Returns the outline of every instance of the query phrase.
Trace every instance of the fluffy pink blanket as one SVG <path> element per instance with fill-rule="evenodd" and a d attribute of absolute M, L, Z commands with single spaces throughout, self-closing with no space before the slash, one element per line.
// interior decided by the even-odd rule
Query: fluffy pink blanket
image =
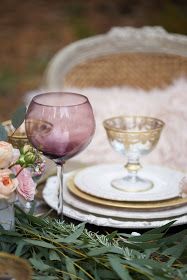
<path fill-rule="evenodd" d="M 82 162 L 84 164 L 107 163 L 125 163 L 126 159 L 114 151 L 109 144 L 102 123 L 104 119 L 114 116 L 123 115 L 145 115 L 155 117 L 162 120 L 166 123 L 159 142 L 156 148 L 148 155 L 141 159 L 142 163 L 149 163 L 156 164 L 187 171 L 187 87 L 187 80 L 182 78 L 177 80 L 171 85 L 163 89 L 158 89 L 156 88 L 148 92 L 141 89 L 130 88 L 126 87 L 118 87 L 101 89 L 97 88 L 77 89 L 78 88 L 68 89 L 68 90 L 86 95 L 89 99 L 94 111 L 96 122 L 96 133 L 90 145 L 80 154 L 70 161 Z"/>

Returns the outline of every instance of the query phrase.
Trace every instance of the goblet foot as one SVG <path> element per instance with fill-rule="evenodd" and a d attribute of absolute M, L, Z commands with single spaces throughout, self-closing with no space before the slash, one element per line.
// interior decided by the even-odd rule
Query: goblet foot
<path fill-rule="evenodd" d="M 115 188 L 119 190 L 121 190 L 127 192 L 139 192 L 146 191 L 152 188 L 154 184 L 153 183 L 152 181 L 147 179 L 141 178 L 138 176 L 134 177 L 130 176 L 125 176 L 127 177 L 112 180 L 111 185 Z"/>

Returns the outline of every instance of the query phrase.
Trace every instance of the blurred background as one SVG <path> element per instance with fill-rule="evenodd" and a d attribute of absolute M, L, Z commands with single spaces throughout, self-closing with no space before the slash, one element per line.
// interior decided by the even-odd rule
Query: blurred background
<path fill-rule="evenodd" d="M 157 25 L 162 26 L 169 32 L 178 33 L 187 35 L 187 0 L 76 0 L 1 0 L 0 11 L 0 122 L 10 118 L 12 113 L 21 102 L 23 95 L 27 92 L 40 86 L 44 72 L 49 61 L 58 50 L 70 43 L 80 39 L 109 31 L 112 26 L 129 26 L 140 27 L 146 25 Z"/>

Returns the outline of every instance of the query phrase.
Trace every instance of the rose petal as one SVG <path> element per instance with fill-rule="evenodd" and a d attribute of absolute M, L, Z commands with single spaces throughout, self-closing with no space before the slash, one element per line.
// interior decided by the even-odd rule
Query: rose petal
<path fill-rule="evenodd" d="M 22 170 L 17 177 L 17 178 L 19 182 L 19 186 L 17 187 L 17 191 L 24 199 L 28 201 L 32 201 L 34 198 L 35 193 L 36 185 L 31 176 L 31 171 L 30 173 L 29 169 L 26 168 Z M 14 171 L 14 172 L 18 173 L 20 171 L 21 167 L 20 165 L 17 165 L 13 167 Z"/>

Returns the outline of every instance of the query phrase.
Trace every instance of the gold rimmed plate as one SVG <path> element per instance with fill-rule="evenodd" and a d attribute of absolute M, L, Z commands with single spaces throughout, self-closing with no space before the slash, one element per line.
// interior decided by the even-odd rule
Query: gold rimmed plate
<path fill-rule="evenodd" d="M 74 177 L 70 177 L 68 181 L 67 182 L 67 186 L 69 191 L 76 196 L 84 200 L 97 204 L 112 207 L 124 208 L 129 209 L 143 210 L 147 209 L 151 210 L 162 209 L 166 209 L 172 207 L 178 207 L 187 204 L 187 198 L 176 198 L 168 200 L 149 202 L 131 202 L 117 201 L 100 198 L 93 196 L 83 192 L 79 189 L 78 189 L 74 183 Z"/>
<path fill-rule="evenodd" d="M 172 207 L 161 209 L 156 208 L 154 209 L 135 209 L 112 207 L 105 206 L 101 204 L 92 203 L 87 200 L 82 199 L 69 191 L 67 186 L 67 182 L 74 177 L 78 170 L 64 174 L 64 205 L 63 212 L 65 216 L 72 218 L 76 220 L 82 221 L 97 225 L 118 228 L 129 228 L 133 229 L 148 228 L 152 228 L 161 226 L 175 219 L 177 221 L 173 224 L 175 225 L 187 224 L 187 204 L 183 204 L 179 207 Z M 43 197 L 46 202 L 51 208 L 56 210 L 58 207 L 58 193 L 57 176 L 51 176 L 47 181 L 43 191 Z"/>
<path fill-rule="evenodd" d="M 179 184 L 182 179 L 185 175 L 184 173 L 170 168 L 157 165 L 145 165 L 139 173 L 142 178 L 146 178 L 154 183 L 153 188 L 148 190 L 139 192 L 119 190 L 113 187 L 111 183 L 114 179 L 123 177 L 127 175 L 123 165 L 117 164 L 99 164 L 87 167 L 77 172 L 74 179 L 74 183 L 79 190 L 92 196 L 104 199 L 110 200 L 132 202 L 150 202 L 166 200 L 172 199 L 178 197 L 180 192 L 179 188 Z"/>

